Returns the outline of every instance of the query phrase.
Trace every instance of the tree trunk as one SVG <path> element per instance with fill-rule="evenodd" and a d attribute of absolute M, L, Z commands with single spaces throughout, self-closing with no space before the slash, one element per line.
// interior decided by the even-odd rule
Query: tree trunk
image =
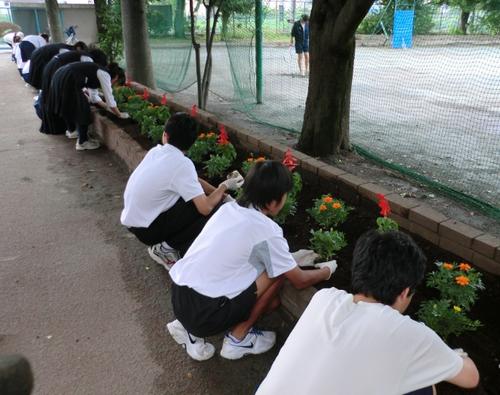
<path fill-rule="evenodd" d="M 302 130 L 298 145 L 299 149 L 314 156 L 336 155 L 342 150 L 350 149 L 349 134 L 350 104 L 355 48 L 354 33 L 372 4 L 372 0 L 315 0 L 312 7 L 310 25 L 310 77 Z"/>
<path fill-rule="evenodd" d="M 225 12 L 221 14 L 222 28 L 222 39 L 225 40 L 227 35 L 228 31 L 229 20 L 231 16 L 231 14 L 227 12 Z"/>
<path fill-rule="evenodd" d="M 148 37 L 145 0 L 121 0 L 122 21 L 122 25 L 127 69 L 127 73 L 132 79 L 153 89 L 156 87 L 153 74 L 151 52 Z"/>
<path fill-rule="evenodd" d="M 107 11 L 107 4 L 106 0 L 94 0 L 94 1 L 96 20 L 97 31 L 98 37 L 101 37 L 106 34 L 105 17 L 105 15 Z"/>
<path fill-rule="evenodd" d="M 60 43 L 64 41 L 61 25 L 60 16 L 59 6 L 58 5 L 57 0 L 45 0 L 45 4 L 46 6 L 48 23 L 50 32 L 51 40 L 54 43 Z"/>
<path fill-rule="evenodd" d="M 461 12 L 460 23 L 460 28 L 463 34 L 465 35 L 467 34 L 468 22 L 470 14 L 470 13 L 471 12 L 462 10 Z"/>
<path fill-rule="evenodd" d="M 174 28 L 174 33 L 175 37 L 180 38 L 185 38 L 185 18 L 184 14 L 185 6 L 185 0 L 177 0 L 176 3 L 175 15 Z"/>

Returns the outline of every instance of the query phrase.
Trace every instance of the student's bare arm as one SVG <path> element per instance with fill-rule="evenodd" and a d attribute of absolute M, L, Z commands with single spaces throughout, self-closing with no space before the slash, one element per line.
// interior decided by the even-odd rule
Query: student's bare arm
<path fill-rule="evenodd" d="M 217 189 L 212 185 L 206 181 L 200 178 L 198 178 L 198 180 L 200 183 L 205 193 L 205 194 L 209 195 Z"/>
<path fill-rule="evenodd" d="M 469 357 L 465 357 L 463 367 L 461 371 L 453 378 L 447 381 L 457 386 L 464 388 L 474 388 L 478 385 L 479 381 L 479 373 L 473 361 Z"/>
<path fill-rule="evenodd" d="M 214 189 L 214 191 L 208 196 L 204 194 L 196 197 L 192 200 L 199 213 L 205 216 L 209 215 L 212 211 L 222 199 L 226 191 L 226 186 L 221 184 L 218 188 Z"/>
<path fill-rule="evenodd" d="M 330 277 L 330 270 L 325 267 L 320 269 L 312 270 L 303 270 L 296 266 L 295 268 L 283 274 L 291 282 L 294 287 L 298 289 L 302 289 L 314 284 L 327 279 Z"/>

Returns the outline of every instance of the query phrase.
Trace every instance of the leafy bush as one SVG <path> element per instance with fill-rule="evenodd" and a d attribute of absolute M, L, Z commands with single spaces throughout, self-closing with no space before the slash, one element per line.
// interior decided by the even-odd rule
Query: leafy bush
<path fill-rule="evenodd" d="M 323 228 L 330 228 L 335 227 L 344 222 L 352 208 L 346 205 L 342 200 L 333 198 L 330 193 L 326 195 L 322 195 L 322 197 L 314 200 L 314 204 L 312 208 L 308 210 L 309 213 L 316 222 Z"/>
<path fill-rule="evenodd" d="M 284 224 L 287 218 L 291 215 L 295 215 L 297 210 L 298 196 L 302 189 L 302 179 L 299 173 L 293 171 L 292 176 L 292 189 L 287 195 L 285 203 L 283 207 L 278 214 L 274 219 L 278 224 Z"/>
<path fill-rule="evenodd" d="M 438 269 L 428 275 L 426 286 L 437 289 L 440 293 L 440 299 L 434 299 L 423 302 L 417 314 L 420 319 L 445 339 L 450 335 L 459 335 L 466 331 L 475 331 L 481 324 L 479 321 L 468 318 L 467 313 L 478 298 L 478 291 L 484 289 L 480 273 L 474 269 L 468 264 L 463 262 L 458 264 L 445 262 L 436 262 Z"/>
<path fill-rule="evenodd" d="M 327 230 L 320 229 L 315 231 L 311 230 L 312 237 L 310 239 L 311 247 L 316 253 L 320 255 L 321 259 L 325 260 L 329 260 L 339 251 L 347 245 L 344 233 L 333 229 Z"/>

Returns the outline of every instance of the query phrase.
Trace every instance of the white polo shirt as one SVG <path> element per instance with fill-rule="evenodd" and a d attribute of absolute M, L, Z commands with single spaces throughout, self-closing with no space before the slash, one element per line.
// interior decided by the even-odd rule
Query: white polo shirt
<path fill-rule="evenodd" d="M 401 395 L 455 377 L 463 368 L 463 359 L 443 342 L 431 329 L 390 307 L 379 303 L 353 302 L 353 295 L 331 287 L 316 293 L 286 341 L 267 376 L 258 389 L 256 395 L 300 394 L 329 395 Z"/>
<path fill-rule="evenodd" d="M 175 264 L 169 273 L 172 279 L 176 284 L 189 287 L 201 294 L 214 298 L 222 296 L 233 298 L 245 290 L 265 271 L 271 279 L 295 268 L 297 264 L 290 253 L 287 241 L 283 236 L 283 231 L 275 222 L 254 208 L 244 208 L 234 201 L 223 205 L 210 219 L 188 250 L 184 257 Z"/>
<path fill-rule="evenodd" d="M 124 194 L 124 208 L 121 214 L 121 223 L 128 227 L 148 227 L 159 215 L 172 207 L 181 196 L 187 202 L 204 193 L 196 172 L 193 162 L 174 146 L 167 144 L 158 145 L 150 150 L 142 161 L 129 178 Z"/>

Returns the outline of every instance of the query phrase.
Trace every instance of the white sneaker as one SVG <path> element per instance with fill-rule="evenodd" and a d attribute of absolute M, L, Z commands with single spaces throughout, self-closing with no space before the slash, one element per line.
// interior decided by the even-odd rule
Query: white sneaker
<path fill-rule="evenodd" d="M 94 140 L 88 140 L 81 144 L 77 141 L 76 144 L 76 150 L 82 151 L 83 150 L 92 150 L 97 149 L 100 147 L 100 143 Z"/>
<path fill-rule="evenodd" d="M 208 343 L 202 338 L 197 337 L 188 333 L 183 326 L 178 320 L 176 320 L 167 324 L 166 328 L 175 341 L 186 349 L 188 355 L 195 360 L 200 361 L 204 361 L 209 359 L 215 354 L 215 348 L 212 344 Z"/>
<path fill-rule="evenodd" d="M 78 133 L 79 132 L 75 131 L 66 130 L 65 134 L 67 138 L 72 139 L 78 138 Z"/>
<path fill-rule="evenodd" d="M 225 335 L 222 348 L 220 354 L 223 358 L 234 360 L 239 359 L 248 354 L 258 354 L 265 353 L 273 347 L 276 341 L 276 333 L 271 331 L 262 331 L 252 328 L 248 333 L 245 338 L 238 342 L 233 337 L 228 334 Z"/>
<path fill-rule="evenodd" d="M 168 272 L 172 267 L 179 259 L 179 253 L 174 249 L 164 247 L 161 243 L 155 245 L 148 248 L 148 252 L 151 258 L 159 264 L 163 266 Z"/>

